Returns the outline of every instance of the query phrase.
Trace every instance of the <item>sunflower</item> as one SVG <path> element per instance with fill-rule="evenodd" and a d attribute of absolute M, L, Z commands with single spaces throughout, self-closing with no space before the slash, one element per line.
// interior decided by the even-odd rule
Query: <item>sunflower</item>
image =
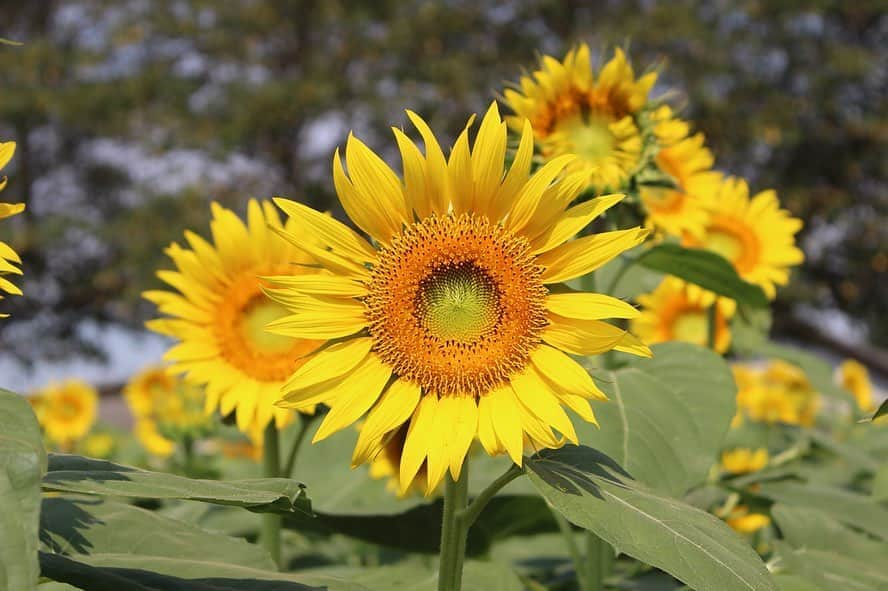
<path fill-rule="evenodd" d="M 765 368 L 761 369 L 735 364 L 732 368 L 738 389 L 737 399 L 738 413 L 756 422 L 793 424 L 807 426 L 813 425 L 820 405 L 818 395 L 803 372 L 799 368 L 780 360 L 773 360 Z"/>
<path fill-rule="evenodd" d="M 601 320 L 608 317 L 631 318 L 638 314 L 632 306 L 606 295 L 564 291 L 552 293 L 548 287 L 587 274 L 643 240 L 647 233 L 642 227 L 570 239 L 602 212 L 621 200 L 622 196 L 604 196 L 573 207 L 568 206 L 584 188 L 584 174 L 562 175 L 573 156 L 558 157 L 530 176 L 534 132 L 527 122 L 512 167 L 504 171 L 507 131 L 494 103 L 486 113 L 472 147 L 467 126 L 457 139 L 447 161 L 427 124 L 413 112 L 407 114 L 424 138 L 425 154 L 399 130 L 394 130 L 404 163 L 403 181 L 361 141 L 350 135 L 345 150 L 347 176 L 337 150 L 334 160 L 334 180 L 339 199 L 348 216 L 377 243 L 376 247 L 341 223 L 293 201 L 276 200 L 300 230 L 281 233 L 314 257 L 330 274 L 286 279 L 268 293 L 293 313 L 268 327 L 279 335 L 328 340 L 286 383 L 283 406 L 299 409 L 323 402 L 331 408 L 313 439 L 321 440 L 366 416 L 352 460 L 356 466 L 377 455 L 380 441 L 407 425 L 399 470 L 401 491 L 406 491 L 423 465 L 427 475 L 427 491 L 435 490 L 448 468 L 457 479 L 468 449 L 476 436 L 489 454 L 506 453 L 520 465 L 525 433 L 535 447 L 556 447 L 562 440 L 552 432 L 552 426 L 567 440 L 576 441 L 575 431 L 561 404 L 594 423 L 588 399 L 606 399 L 584 369 L 567 354 L 594 355 L 613 349 L 649 356 L 650 350 L 629 333 Z M 306 237 L 315 238 L 324 245 L 316 248 Z"/>
<path fill-rule="evenodd" d="M 562 62 L 548 55 L 543 57 L 539 69 L 520 79 L 519 88 L 504 90 L 505 103 L 516 113 L 508 121 L 520 131 L 524 120 L 530 121 L 544 160 L 550 160 L 563 154 L 574 154 L 579 157 L 567 167 L 572 171 L 586 171 L 589 184 L 596 192 L 622 189 L 634 171 L 641 166 L 644 141 L 638 115 L 648 104 L 648 94 L 658 78 L 654 71 L 637 78 L 623 51 L 616 48 L 614 57 L 596 74 L 592 72 L 589 45 L 582 44 L 567 53 Z"/>
<path fill-rule="evenodd" d="M 133 415 L 138 419 L 150 419 L 159 424 L 164 432 L 197 435 L 209 427 L 209 418 L 205 410 L 205 397 L 203 389 L 172 374 L 163 366 L 147 368 L 133 376 L 124 389 L 123 393 Z"/>
<path fill-rule="evenodd" d="M 837 373 L 837 380 L 840 386 L 853 394 L 859 407 L 862 412 L 869 412 L 875 409 L 876 404 L 873 395 L 873 388 L 869 376 L 869 372 L 865 366 L 854 360 L 848 359 L 843 362 L 840 366 Z"/>
<path fill-rule="evenodd" d="M 641 315 L 631 321 L 631 330 L 645 342 L 651 344 L 675 340 L 707 346 L 709 338 L 709 325 L 708 308 L 715 303 L 715 350 L 720 353 L 726 352 L 732 340 L 728 322 L 735 310 L 735 302 L 722 298 L 717 298 L 713 294 L 690 285 L 675 277 L 667 276 L 652 293 L 640 295 L 637 299 L 641 307 Z"/>
<path fill-rule="evenodd" d="M 772 300 L 776 294 L 776 285 L 785 285 L 788 281 L 790 267 L 800 264 L 804 259 L 803 253 L 795 244 L 795 234 L 802 228 L 802 221 L 791 216 L 787 210 L 781 209 L 776 193 L 772 190 L 763 191 L 750 198 L 747 181 L 729 176 L 721 182 L 714 198 L 708 202 L 707 209 L 710 215 L 702 237 L 686 232 L 683 240 L 684 246 L 701 247 L 720 254 L 732 263 L 740 276 L 746 281 L 759 285 Z"/>
<path fill-rule="evenodd" d="M 292 419 L 292 412 L 274 406 L 282 385 L 300 363 L 300 358 L 317 346 L 317 341 L 291 339 L 267 333 L 263 326 L 287 314 L 282 305 L 269 299 L 263 292 L 264 276 L 284 276 L 298 281 L 309 268 L 309 259 L 274 233 L 284 228 L 273 204 L 249 200 L 246 225 L 231 210 L 212 204 L 212 244 L 190 231 L 184 233 L 190 249 L 173 243 L 166 251 L 177 267 L 177 271 L 160 271 L 157 276 L 172 287 L 173 291 L 148 291 L 143 295 L 158 306 L 159 311 L 169 317 L 147 322 L 149 328 L 179 341 L 164 357 L 172 363 L 172 371 L 185 373 L 188 381 L 206 387 L 205 409 L 208 413 L 218 408 L 223 416 L 235 412 L 238 429 L 245 432 L 252 427 L 264 428 L 273 418 L 280 429 Z"/>
<path fill-rule="evenodd" d="M 160 432 L 156 423 L 152 419 L 142 418 L 137 420 L 133 430 L 136 438 L 149 454 L 162 458 L 166 458 L 172 455 L 175 450 L 175 442 L 163 436 Z"/>
<path fill-rule="evenodd" d="M 92 433 L 85 438 L 80 446 L 82 453 L 89 457 L 107 459 L 111 457 L 115 450 L 117 443 L 113 435 L 106 432 Z"/>
<path fill-rule="evenodd" d="M 733 450 L 722 453 L 721 460 L 721 467 L 723 471 L 732 474 L 744 474 L 758 471 L 764 468 L 767 464 L 769 460 L 769 455 L 766 448 L 751 449 L 745 448 L 738 448 Z"/>
<path fill-rule="evenodd" d="M 751 535 L 771 524 L 771 520 L 768 515 L 756 513 L 750 513 L 749 508 L 739 504 L 725 519 L 726 523 L 739 534 Z"/>
<path fill-rule="evenodd" d="M 21 265 L 21 259 L 12 247 L 0 240 L 0 299 L 3 299 L 2 292 L 14 295 L 22 295 L 22 291 L 4 276 L 8 274 L 22 275 L 22 271 L 17 265 Z M 4 168 L 13 156 L 16 146 L 15 142 L 0 142 L 0 171 Z M 0 219 L 10 217 L 22 212 L 25 208 L 24 204 L 18 204 L 0 203 Z M 8 179 L 4 176 L 0 180 L 0 192 L 4 189 Z M 0 314 L 0 318 L 8 317 L 8 314 Z"/>
<path fill-rule="evenodd" d="M 680 237 L 687 233 L 698 239 L 702 238 L 709 216 L 705 205 L 714 198 L 720 185 L 721 174 L 712 170 L 714 159 L 709 149 L 705 147 L 703 133 L 688 136 L 688 124 L 672 118 L 670 107 L 664 106 L 658 109 L 654 117 L 661 121 L 655 127 L 654 131 L 661 146 L 655 158 L 655 162 L 660 171 L 670 176 L 676 184 L 675 188 L 658 187 L 647 185 L 640 186 L 640 197 L 646 211 L 649 225 L 669 235 Z"/>
<path fill-rule="evenodd" d="M 48 440 L 56 444 L 63 449 L 69 449 L 74 442 L 86 436 L 96 421 L 98 401 L 98 392 L 91 385 L 79 380 L 71 379 L 58 383 L 52 383 L 33 394 L 31 398 L 38 420 L 42 426 Z"/>

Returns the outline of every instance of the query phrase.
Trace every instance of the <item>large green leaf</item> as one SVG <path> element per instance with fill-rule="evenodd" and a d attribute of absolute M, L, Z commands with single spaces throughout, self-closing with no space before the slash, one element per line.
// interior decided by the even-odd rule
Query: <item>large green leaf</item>
<path fill-rule="evenodd" d="M 145 568 L 155 557 L 187 561 L 188 569 L 202 568 L 203 576 L 212 576 L 221 566 L 238 565 L 255 569 L 274 570 L 276 566 L 264 549 L 243 539 L 208 532 L 195 525 L 166 517 L 131 505 L 88 497 L 51 497 L 43 500 L 40 538 L 44 550 L 67 555 L 89 555 L 94 557 L 112 555 L 128 556 L 133 568 Z M 185 573 L 170 572 L 179 576 Z"/>
<path fill-rule="evenodd" d="M 171 474 L 148 471 L 104 461 L 70 455 L 51 454 L 49 460 L 49 471 L 44 478 L 42 485 L 44 490 L 70 493 L 137 498 L 172 499 L 192 500 L 218 504 L 240 506 L 256 512 L 290 512 L 295 511 L 310 512 L 310 505 L 299 482 L 286 479 L 255 479 L 224 482 L 211 480 L 191 479 Z"/>
<path fill-rule="evenodd" d="M 816 484 L 787 481 L 785 482 L 764 482 L 758 485 L 756 494 L 769 498 L 777 502 L 797 507 L 819 510 L 846 524 L 857 527 L 878 537 L 888 540 L 888 511 L 870 497 L 833 487 Z"/>
<path fill-rule="evenodd" d="M 40 480 L 46 464 L 40 429 L 30 405 L 22 396 L 0 389 L 0 591 L 28 591 L 36 588 L 39 571 L 37 561 L 38 533 L 40 502 Z"/>
<path fill-rule="evenodd" d="M 698 591 L 767 591 L 776 589 L 762 561 L 743 539 L 716 517 L 674 499 L 663 497 L 631 479 L 614 461 L 598 451 L 587 447 L 569 446 L 556 450 L 545 450 L 527 460 L 527 468 L 532 482 L 553 507 L 573 523 L 597 534 L 618 551 L 665 571 Z"/>
<path fill-rule="evenodd" d="M 436 570 L 416 563 L 404 563 L 368 569 L 333 567 L 307 571 L 302 574 L 311 577 L 318 575 L 330 576 L 338 580 L 346 580 L 351 584 L 370 591 L 437 591 L 438 579 Z M 500 564 L 481 562 L 467 561 L 464 566 L 462 585 L 462 591 L 522 591 L 523 587 L 519 579 L 511 569 Z M 330 587 L 331 591 L 335 591 L 335 587 Z"/>
<path fill-rule="evenodd" d="M 812 582 L 825 591 L 877 591 L 888 589 L 888 573 L 881 562 L 876 562 L 853 559 L 835 552 L 805 548 L 793 549 L 788 545 L 778 541 L 775 545 L 781 560 L 781 565 L 784 569 Z"/>
<path fill-rule="evenodd" d="M 669 573 L 698 591 L 769 591 L 777 589 L 760 558 L 744 540 L 714 516 L 676 500 L 661 496 L 629 478 L 614 461 L 596 450 L 586 447 L 568 446 L 558 450 L 545 450 L 526 462 L 531 481 L 548 501 L 572 523 L 594 532 L 621 552 Z"/>
<path fill-rule="evenodd" d="M 686 343 L 672 342 L 653 346 L 654 358 L 631 361 L 628 366 L 617 371 L 601 374 L 601 386 L 608 394 L 611 401 L 594 406 L 600 428 L 586 423 L 577 426 L 580 442 L 600 450 L 614 459 L 638 481 L 672 496 L 679 496 L 704 480 L 717 455 L 735 412 L 736 387 L 730 370 L 721 357 L 707 349 Z"/>
<path fill-rule="evenodd" d="M 888 556 L 888 543 L 876 541 L 854 531 L 826 513 L 812 509 L 801 508 L 779 503 L 771 507 L 771 513 L 785 540 L 794 547 L 836 552 L 852 558 L 875 561 L 879 561 Z"/>
<path fill-rule="evenodd" d="M 637 258 L 636 263 L 651 269 L 676 276 L 686 281 L 718 294 L 735 300 L 739 303 L 757 308 L 765 308 L 769 306 L 769 300 L 760 287 L 745 281 L 739 276 L 731 263 L 718 254 L 702 249 L 685 248 L 673 243 L 663 243 L 646 251 Z"/>

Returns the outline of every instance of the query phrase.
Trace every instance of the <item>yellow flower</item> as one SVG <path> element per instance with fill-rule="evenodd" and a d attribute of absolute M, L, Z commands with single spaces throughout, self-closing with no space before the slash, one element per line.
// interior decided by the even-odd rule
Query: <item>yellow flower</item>
<path fill-rule="evenodd" d="M 782 393 L 782 396 L 789 400 L 796 411 L 798 424 L 805 426 L 812 426 L 819 406 L 819 397 L 817 393 L 804 372 L 796 366 L 782 360 L 772 360 L 765 370 L 763 377 L 765 387 Z"/>
<path fill-rule="evenodd" d="M 249 200 L 246 225 L 231 211 L 213 203 L 211 226 L 213 245 L 190 231 L 185 234 L 190 249 L 173 244 L 166 251 L 177 267 L 177 271 L 160 271 L 157 275 L 175 291 L 149 291 L 143 295 L 156 304 L 161 312 L 171 317 L 150 321 L 147 326 L 157 332 L 171 336 L 181 342 L 168 351 L 165 358 L 173 363 L 171 370 L 186 373 L 190 382 L 206 386 L 206 409 L 209 413 L 218 408 L 223 416 L 235 412 L 238 429 L 245 432 L 254 427 L 264 428 L 273 418 L 280 429 L 292 419 L 292 412 L 273 406 L 286 379 L 300 365 L 300 358 L 320 344 L 312 340 L 294 340 L 270 334 L 264 330 L 266 324 L 283 316 L 287 312 L 282 305 L 269 299 L 263 292 L 265 275 L 284 276 L 296 279 L 306 272 L 309 259 L 275 233 L 284 228 L 272 204 Z M 289 222 L 286 229 L 294 232 L 295 226 Z"/>
<path fill-rule="evenodd" d="M 671 109 L 665 105 L 655 111 L 655 118 L 661 121 L 654 130 L 661 147 L 654 159 L 659 169 L 673 178 L 677 187 L 674 189 L 644 185 L 640 186 L 640 197 L 648 216 L 646 223 L 670 235 L 680 237 L 687 233 L 701 240 L 709 218 L 705 205 L 717 195 L 722 175 L 712 170 L 714 159 L 711 153 L 704 145 L 704 136 L 700 132 L 688 138 L 688 126 L 683 122 L 673 119 Z"/>
<path fill-rule="evenodd" d="M 594 423 L 588 399 L 605 399 L 586 371 L 567 354 L 592 355 L 615 349 L 649 357 L 651 351 L 634 336 L 600 319 L 635 317 L 634 307 L 605 295 L 577 292 L 550 293 L 548 287 L 587 274 L 646 238 L 641 227 L 570 239 L 623 196 L 604 196 L 569 208 L 584 186 L 583 174 L 561 176 L 572 156 L 557 158 L 530 176 L 534 134 L 527 123 L 513 165 L 505 172 L 506 130 L 494 103 L 485 115 L 472 148 L 467 127 L 458 138 L 447 161 L 427 124 L 415 114 L 407 112 L 425 140 L 425 156 L 399 129 L 394 131 L 406 167 L 403 181 L 363 143 L 350 136 L 345 151 L 348 177 L 336 152 L 333 178 L 344 211 L 379 244 L 375 246 L 344 225 L 301 204 L 285 200 L 276 201 L 299 229 L 284 232 L 288 239 L 311 254 L 330 274 L 285 279 L 270 295 L 293 312 L 268 328 L 282 335 L 330 340 L 286 383 L 284 405 L 299 409 L 323 402 L 332 408 L 314 436 L 317 442 L 367 415 L 352 459 L 355 466 L 376 455 L 381 436 L 409 425 L 399 468 L 401 490 L 405 492 L 424 463 L 428 474 L 427 492 L 435 489 L 448 469 L 457 478 L 469 447 L 476 436 L 489 454 L 506 453 L 520 465 L 525 432 L 538 448 L 561 445 L 552 428 L 572 442 L 577 437 L 562 404 Z M 318 238 L 325 247 L 314 247 L 305 237 Z"/>
<path fill-rule="evenodd" d="M 726 519 L 727 524 L 738 533 L 747 535 L 751 535 L 771 524 L 770 517 L 764 514 L 750 513 L 748 507 L 740 505 L 731 512 Z"/>
<path fill-rule="evenodd" d="M 4 299 L 2 292 L 14 295 L 22 295 L 22 291 L 4 276 L 10 274 L 21 275 L 22 271 L 17 265 L 21 265 L 21 259 L 14 249 L 5 242 L 0 241 L 0 300 Z M 13 156 L 16 146 L 15 142 L 0 142 L 0 171 L 4 168 Z M 25 208 L 24 204 L 18 204 L 0 203 L 0 220 L 21 213 Z M 4 175 L 0 180 L 0 192 L 4 189 L 8 180 Z M 0 318 L 8 317 L 8 314 L 0 314 Z"/>
<path fill-rule="evenodd" d="M 151 415 L 154 411 L 156 400 L 173 396 L 175 395 L 178 378 L 170 373 L 163 367 L 149 367 L 134 375 L 123 389 L 123 395 L 134 416 L 139 418 Z"/>
<path fill-rule="evenodd" d="M 875 409 L 876 404 L 873 395 L 873 388 L 869 378 L 869 374 L 866 367 L 857 361 L 849 359 L 845 361 L 840 365 L 837 376 L 839 385 L 853 394 L 861 411 L 865 412 L 869 412 Z"/>
<path fill-rule="evenodd" d="M 641 315 L 631 321 L 631 330 L 646 343 L 651 344 L 676 340 L 707 346 L 709 339 L 709 325 L 708 308 L 716 302 L 716 315 L 715 351 L 723 353 L 730 347 L 731 337 L 728 321 L 733 315 L 735 310 L 734 302 L 687 284 L 678 278 L 667 276 L 652 293 L 638 296 L 638 302 L 641 306 Z"/>
<path fill-rule="evenodd" d="M 116 442 L 113 436 L 108 433 L 92 433 L 85 438 L 81 446 L 83 454 L 90 457 L 106 459 L 111 457 L 116 446 Z"/>
<path fill-rule="evenodd" d="M 769 460 L 769 455 L 766 448 L 751 449 L 745 448 L 738 448 L 730 451 L 723 452 L 721 458 L 721 466 L 723 471 L 733 474 L 744 474 L 758 471 L 764 468 L 767 464 Z"/>
<path fill-rule="evenodd" d="M 210 417 L 205 411 L 205 395 L 203 389 L 176 376 L 163 367 L 149 367 L 134 376 L 124 389 L 124 397 L 136 419 L 148 418 L 156 422 L 165 430 L 192 433 L 209 425 Z"/>
<path fill-rule="evenodd" d="M 747 183 L 741 179 L 730 177 L 722 180 L 716 196 L 706 204 L 710 215 L 702 238 L 686 232 L 683 241 L 686 246 L 705 248 L 721 255 L 732 263 L 740 276 L 746 281 L 760 285 L 770 299 L 776 296 L 776 285 L 785 285 L 788 281 L 790 267 L 800 264 L 805 259 L 802 251 L 795 246 L 795 235 L 802 227 L 801 220 L 791 217 L 788 211 L 780 208 L 776 193 L 771 190 L 764 191 L 750 198 Z"/>
<path fill-rule="evenodd" d="M 592 71 L 589 46 L 582 44 L 567 53 L 562 62 L 548 55 L 542 58 L 540 69 L 520 79 L 520 89 L 505 89 L 504 96 L 506 103 L 516 114 L 508 120 L 519 130 L 529 119 L 543 157 L 547 161 L 564 154 L 574 154 L 579 157 L 567 167 L 571 171 L 584 171 L 588 176 L 589 185 L 598 192 L 622 189 L 641 163 L 644 139 L 636 116 L 648 104 L 648 95 L 658 76 L 654 71 L 637 78 L 623 51 L 616 48 L 614 56 L 595 76 Z"/>
<path fill-rule="evenodd" d="M 175 450 L 175 442 L 165 437 L 158 430 L 157 425 L 152 419 L 139 419 L 136 423 L 134 429 L 135 436 L 142 446 L 152 455 L 164 458 L 171 456 Z"/>
<path fill-rule="evenodd" d="M 737 401 L 739 412 L 756 422 L 795 424 L 805 426 L 813 425 L 819 405 L 819 398 L 804 373 L 799 369 L 781 360 L 774 360 L 762 371 L 738 365 L 732 367 L 738 388 Z"/>
<path fill-rule="evenodd" d="M 79 380 L 71 379 L 58 383 L 53 383 L 38 391 L 34 395 L 35 413 L 43 428 L 48 439 L 63 448 L 67 448 L 87 434 L 95 422 L 97 417 L 98 393 L 91 385 Z"/>

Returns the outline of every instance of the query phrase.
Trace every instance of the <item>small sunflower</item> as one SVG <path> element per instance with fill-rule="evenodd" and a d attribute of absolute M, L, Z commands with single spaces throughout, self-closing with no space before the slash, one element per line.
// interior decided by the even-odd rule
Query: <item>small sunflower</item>
<path fill-rule="evenodd" d="M 837 373 L 837 380 L 840 386 L 853 394 L 859 407 L 862 412 L 869 412 L 875 409 L 876 404 L 873 394 L 873 388 L 869 377 L 869 373 L 866 367 L 857 361 L 849 359 L 844 361 L 840 366 Z"/>
<path fill-rule="evenodd" d="M 766 448 L 751 449 L 745 448 L 738 448 L 730 451 L 723 452 L 721 456 L 721 467 L 723 471 L 732 474 L 745 474 L 755 472 L 764 468 L 768 463 L 769 459 L 769 455 Z"/>
<path fill-rule="evenodd" d="M 587 172 L 589 185 L 597 192 L 622 189 L 633 172 L 641 165 L 644 142 L 637 115 L 648 105 L 648 94 L 658 78 L 654 71 L 637 78 L 623 51 L 616 48 L 614 57 L 595 75 L 592 71 L 589 46 L 583 43 L 567 53 L 562 62 L 548 55 L 543 57 L 539 69 L 521 78 L 518 89 L 505 89 L 504 100 L 516 115 L 509 120 L 519 130 L 525 119 L 530 121 L 544 161 L 566 154 L 575 154 L 578 158 L 568 166 L 568 170 Z"/>
<path fill-rule="evenodd" d="M 648 224 L 669 235 L 680 237 L 687 233 L 698 239 L 702 238 L 709 216 L 705 206 L 717 195 L 722 175 L 712 169 L 714 159 L 709 149 L 705 147 L 703 133 L 688 136 L 688 125 L 673 118 L 670 107 L 664 106 L 657 109 L 656 118 L 661 121 L 656 125 L 654 131 L 661 146 L 655 158 L 656 166 L 674 180 L 676 189 L 644 185 L 640 186 L 640 197 L 646 211 Z"/>
<path fill-rule="evenodd" d="M 157 276 L 172 287 L 173 291 L 148 291 L 143 295 L 158 306 L 159 311 L 169 317 L 147 322 L 149 328 L 179 341 L 164 357 L 173 364 L 171 369 L 185 374 L 192 383 L 206 386 L 206 412 L 219 409 L 223 416 L 235 412 L 238 428 L 246 433 L 256 423 L 261 430 L 273 419 L 280 429 L 292 419 L 292 412 L 274 406 L 284 382 L 300 364 L 300 358 L 317 346 L 318 341 L 290 339 L 265 332 L 264 326 L 288 313 L 282 305 L 269 299 L 263 292 L 266 276 L 290 277 L 296 282 L 309 270 L 307 257 L 274 232 L 284 228 L 273 205 L 249 200 L 246 226 L 231 210 L 212 204 L 212 244 L 190 231 L 184 233 L 190 249 L 173 244 L 166 251 L 177 267 L 177 271 L 160 271 Z M 292 231 L 296 228 L 289 223 L 287 229 Z"/>
<path fill-rule="evenodd" d="M 34 393 L 31 398 L 35 413 L 48 439 L 63 449 L 69 449 L 74 443 L 87 435 L 97 419 L 98 393 L 94 387 L 80 380 L 71 379 L 58 383 L 52 383 Z"/>
<path fill-rule="evenodd" d="M 735 302 L 722 298 L 717 298 L 713 294 L 690 285 L 675 277 L 667 276 L 652 293 L 641 295 L 637 298 L 641 308 L 639 316 L 631 321 L 631 329 L 644 343 L 653 344 L 673 340 L 689 342 L 707 347 L 709 339 L 709 321 L 708 310 L 715 302 L 715 350 L 720 353 L 727 351 L 731 342 L 731 335 L 728 322 L 735 310 Z"/>
<path fill-rule="evenodd" d="M 174 441 L 163 436 L 160 432 L 156 423 L 151 419 L 145 418 L 141 418 L 136 421 L 133 431 L 136 438 L 149 454 L 162 458 L 166 458 L 172 455 L 175 451 L 176 445 Z"/>
<path fill-rule="evenodd" d="M 600 319 L 636 317 L 632 306 L 605 295 L 577 292 L 551 293 L 548 287 L 590 272 L 643 241 L 647 233 L 642 227 L 570 239 L 623 196 L 607 196 L 569 207 L 584 187 L 583 174 L 563 175 L 573 156 L 559 157 L 530 175 L 534 133 L 527 122 L 513 164 L 505 171 L 506 128 L 494 103 L 486 113 L 472 147 L 467 125 L 446 160 L 428 124 L 412 112 L 407 113 L 425 141 L 425 154 L 398 129 L 394 130 L 404 163 L 403 181 L 363 143 L 350 135 L 345 150 L 348 176 L 336 151 L 333 178 L 339 198 L 348 216 L 378 244 L 374 245 L 341 223 L 294 201 L 276 200 L 300 231 L 281 232 L 315 258 L 330 274 L 287 279 L 268 293 L 293 313 L 268 327 L 279 335 L 328 340 L 286 383 L 283 405 L 299 409 L 323 402 L 331 408 L 315 435 L 316 442 L 366 416 L 353 457 L 354 466 L 376 456 L 380 439 L 408 425 L 399 470 L 401 491 L 406 491 L 425 465 L 428 491 L 436 489 L 448 468 L 457 479 L 467 452 L 476 436 L 489 454 L 506 453 L 520 465 L 525 433 L 536 447 L 554 447 L 577 436 L 562 404 L 594 423 L 588 399 L 606 398 L 584 369 L 567 354 L 592 355 L 615 349 L 646 356 L 651 351 L 629 333 Z M 324 245 L 319 248 L 305 238 L 314 237 Z"/>
<path fill-rule="evenodd" d="M 22 271 L 17 265 L 21 265 L 21 259 L 14 249 L 5 242 L 0 241 L 0 300 L 4 299 L 2 292 L 14 295 L 22 295 L 22 290 L 3 276 L 10 274 L 21 275 Z M 15 142 L 0 142 L 0 171 L 4 168 L 13 156 L 16 146 Z M 25 208 L 25 204 L 0 203 L 0 220 L 21 213 Z M 4 189 L 8 180 L 4 175 L 0 180 L 0 192 Z M 8 317 L 8 314 L 0 314 L 0 318 Z"/>
<path fill-rule="evenodd" d="M 748 507 L 739 504 L 725 519 L 727 524 L 738 533 L 746 535 L 751 535 L 770 525 L 771 520 L 768 515 L 757 513 L 751 513 Z"/>
<path fill-rule="evenodd" d="M 776 193 L 772 190 L 763 191 L 750 198 L 746 180 L 730 177 L 722 181 L 714 198 L 708 202 L 709 219 L 702 237 L 685 233 L 683 244 L 692 247 L 701 247 L 720 254 L 732 263 L 740 276 L 746 281 L 759 285 L 772 300 L 776 294 L 776 285 L 785 285 L 788 281 L 790 267 L 803 263 L 804 255 L 795 244 L 795 234 L 802 228 L 802 221 L 791 216 L 787 210 L 781 209 Z"/>
<path fill-rule="evenodd" d="M 738 413 L 754 422 L 779 423 L 809 426 L 813 425 L 820 405 L 818 394 L 800 369 L 781 360 L 774 360 L 762 369 L 735 364 L 732 368 L 738 389 L 737 399 Z"/>
<path fill-rule="evenodd" d="M 149 419 L 157 425 L 161 432 L 178 437 L 189 435 L 193 437 L 203 435 L 210 427 L 209 415 L 205 411 L 205 395 L 202 388 L 170 373 L 165 367 L 148 367 L 132 377 L 123 390 L 124 397 L 132 413 L 138 420 Z"/>

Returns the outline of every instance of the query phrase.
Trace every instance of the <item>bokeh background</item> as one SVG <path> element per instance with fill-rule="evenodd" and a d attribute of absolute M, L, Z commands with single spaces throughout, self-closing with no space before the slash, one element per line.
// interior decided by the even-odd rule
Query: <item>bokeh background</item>
<path fill-rule="evenodd" d="M 587 40 L 600 56 L 615 44 L 627 47 L 637 69 L 656 64 L 664 70 L 654 94 L 670 93 L 673 103 L 704 132 L 722 170 L 748 177 L 754 190 L 776 187 L 785 206 L 807 223 L 799 238 L 808 260 L 778 297 L 773 328 L 777 338 L 804 342 L 835 356 L 856 356 L 884 379 L 888 373 L 888 103 L 887 14 L 879 0 L 831 1 L 503 1 L 173 0 L 2 0 L 0 36 L 24 43 L 19 47 L 0 46 L 0 138 L 19 142 L 4 200 L 27 202 L 27 213 L 3 222 L 0 232 L 23 256 L 25 297 L 4 300 L 4 309 L 14 314 L 0 326 L 0 371 L 6 387 L 27 391 L 52 378 L 77 374 L 110 387 L 161 355 L 164 343 L 141 328 L 154 311 L 139 292 L 159 285 L 153 271 L 168 264 L 161 250 L 189 227 L 206 234 L 211 199 L 242 211 L 248 196 L 283 195 L 336 211 L 330 175 L 331 154 L 352 129 L 378 151 L 393 147 L 388 126 L 405 124 L 404 107 L 423 113 L 437 130 L 460 131 L 468 113 L 483 111 L 505 82 L 513 82 L 545 52 L 560 56 L 574 43 Z"/>

